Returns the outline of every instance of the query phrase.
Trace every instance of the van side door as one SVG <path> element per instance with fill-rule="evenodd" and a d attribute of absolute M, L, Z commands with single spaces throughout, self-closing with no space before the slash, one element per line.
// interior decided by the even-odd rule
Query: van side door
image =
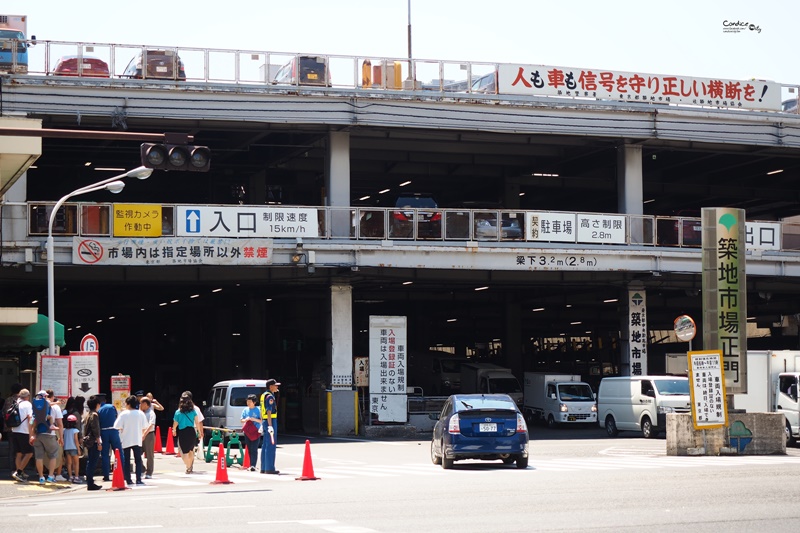
<path fill-rule="evenodd" d="M 653 425 L 657 424 L 656 392 L 652 381 L 648 379 L 641 379 L 640 386 L 637 397 L 633 402 L 634 406 L 636 427 L 640 429 L 640 423 L 645 414 L 649 417 Z"/>

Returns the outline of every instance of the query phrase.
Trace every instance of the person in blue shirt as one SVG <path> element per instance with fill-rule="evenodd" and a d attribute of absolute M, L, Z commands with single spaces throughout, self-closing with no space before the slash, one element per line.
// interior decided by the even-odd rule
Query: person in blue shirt
<path fill-rule="evenodd" d="M 268 379 L 266 382 L 267 390 L 261 395 L 261 413 L 264 427 L 263 434 L 263 442 L 261 452 L 261 468 L 260 472 L 263 474 L 277 474 L 281 473 L 275 467 L 278 431 L 277 411 L 278 405 L 275 395 L 278 391 L 280 383 L 273 379 Z"/>
<path fill-rule="evenodd" d="M 101 451 L 102 465 L 103 481 L 110 481 L 110 453 L 114 453 L 113 450 L 119 450 L 120 454 L 120 458 L 122 458 L 122 448 L 119 433 L 114 427 L 118 414 L 116 408 L 110 403 L 105 403 L 105 395 L 98 395 L 97 397 L 101 402 L 101 406 L 98 411 L 99 420 L 101 432 L 101 440 L 103 444 L 103 450 Z"/>
<path fill-rule="evenodd" d="M 244 428 L 250 420 L 255 430 L 244 430 L 245 443 L 250 461 L 249 471 L 255 471 L 258 460 L 258 447 L 260 436 L 262 422 L 261 411 L 256 405 L 258 398 L 255 394 L 249 394 L 246 400 L 247 405 L 243 410 L 241 420 Z"/>

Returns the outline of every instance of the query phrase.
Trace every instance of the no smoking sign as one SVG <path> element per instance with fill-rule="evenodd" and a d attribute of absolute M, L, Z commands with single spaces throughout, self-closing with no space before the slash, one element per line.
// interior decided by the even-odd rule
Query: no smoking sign
<path fill-rule="evenodd" d="M 98 241 L 92 240 L 82 240 L 78 246 L 78 255 L 81 261 L 87 264 L 94 264 L 101 260 L 103 256 L 103 246 Z"/>

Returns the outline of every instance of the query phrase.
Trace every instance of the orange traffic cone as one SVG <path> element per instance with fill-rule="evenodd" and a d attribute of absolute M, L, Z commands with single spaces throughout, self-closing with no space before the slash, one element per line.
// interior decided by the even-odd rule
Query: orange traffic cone
<path fill-rule="evenodd" d="M 173 440 L 174 442 L 174 438 L 172 435 L 171 431 L 168 431 L 168 436 L 166 440 L 167 444 L 166 445 L 166 454 L 174 454 L 175 452 L 174 445 Z"/>
<path fill-rule="evenodd" d="M 303 468 L 302 475 L 295 480 L 300 480 L 304 481 L 309 480 L 316 480 L 321 479 L 316 477 L 314 473 L 313 466 L 310 449 L 310 443 L 307 438 L 305 446 L 305 452 Z"/>
<path fill-rule="evenodd" d="M 109 490 L 115 491 L 124 490 L 128 489 L 125 482 L 123 470 L 123 467 L 120 456 L 120 452 L 118 449 L 114 449 L 116 461 L 113 473 L 112 480 L 112 486 Z"/>
<path fill-rule="evenodd" d="M 154 449 L 154 453 L 163 453 L 162 441 L 160 432 L 160 428 L 158 426 L 156 427 L 155 436 Z"/>
<path fill-rule="evenodd" d="M 224 451 L 224 447 L 222 443 L 220 443 L 219 448 L 217 459 L 217 463 L 216 479 L 210 483 L 213 484 L 232 484 L 233 482 L 228 480 L 226 459 Z"/>
<path fill-rule="evenodd" d="M 251 465 L 250 462 L 249 452 L 248 447 L 245 447 L 245 451 L 243 461 L 242 468 L 245 469 L 249 469 Z"/>

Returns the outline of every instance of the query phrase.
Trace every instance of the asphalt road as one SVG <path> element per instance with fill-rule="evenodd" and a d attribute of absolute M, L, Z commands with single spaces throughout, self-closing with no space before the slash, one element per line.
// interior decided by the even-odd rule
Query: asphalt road
<path fill-rule="evenodd" d="M 196 463 L 195 474 L 185 475 L 179 458 L 156 455 L 156 476 L 147 486 L 130 490 L 87 492 L 84 487 L 26 485 L 7 481 L 0 482 L 3 531 L 137 531 L 141 530 L 211 532 L 227 530 L 274 531 L 293 533 L 378 533 L 448 531 L 468 532 L 593 531 L 751 531 L 755 530 L 794 531 L 796 525 L 787 510 L 794 509 L 800 488 L 800 450 L 792 448 L 786 456 L 734 457 L 666 457 L 664 439 L 646 440 L 632 433 L 610 440 L 598 429 L 534 429 L 530 467 L 522 471 L 499 463 L 457 462 L 455 469 L 446 471 L 430 462 L 428 439 L 368 441 L 361 439 L 311 437 L 309 450 L 317 481 L 297 481 L 305 461 L 305 436 L 283 437 L 278 452 L 279 477 L 246 472 L 233 465 L 226 471 L 233 484 L 210 484 L 218 477 L 216 464 Z"/>

